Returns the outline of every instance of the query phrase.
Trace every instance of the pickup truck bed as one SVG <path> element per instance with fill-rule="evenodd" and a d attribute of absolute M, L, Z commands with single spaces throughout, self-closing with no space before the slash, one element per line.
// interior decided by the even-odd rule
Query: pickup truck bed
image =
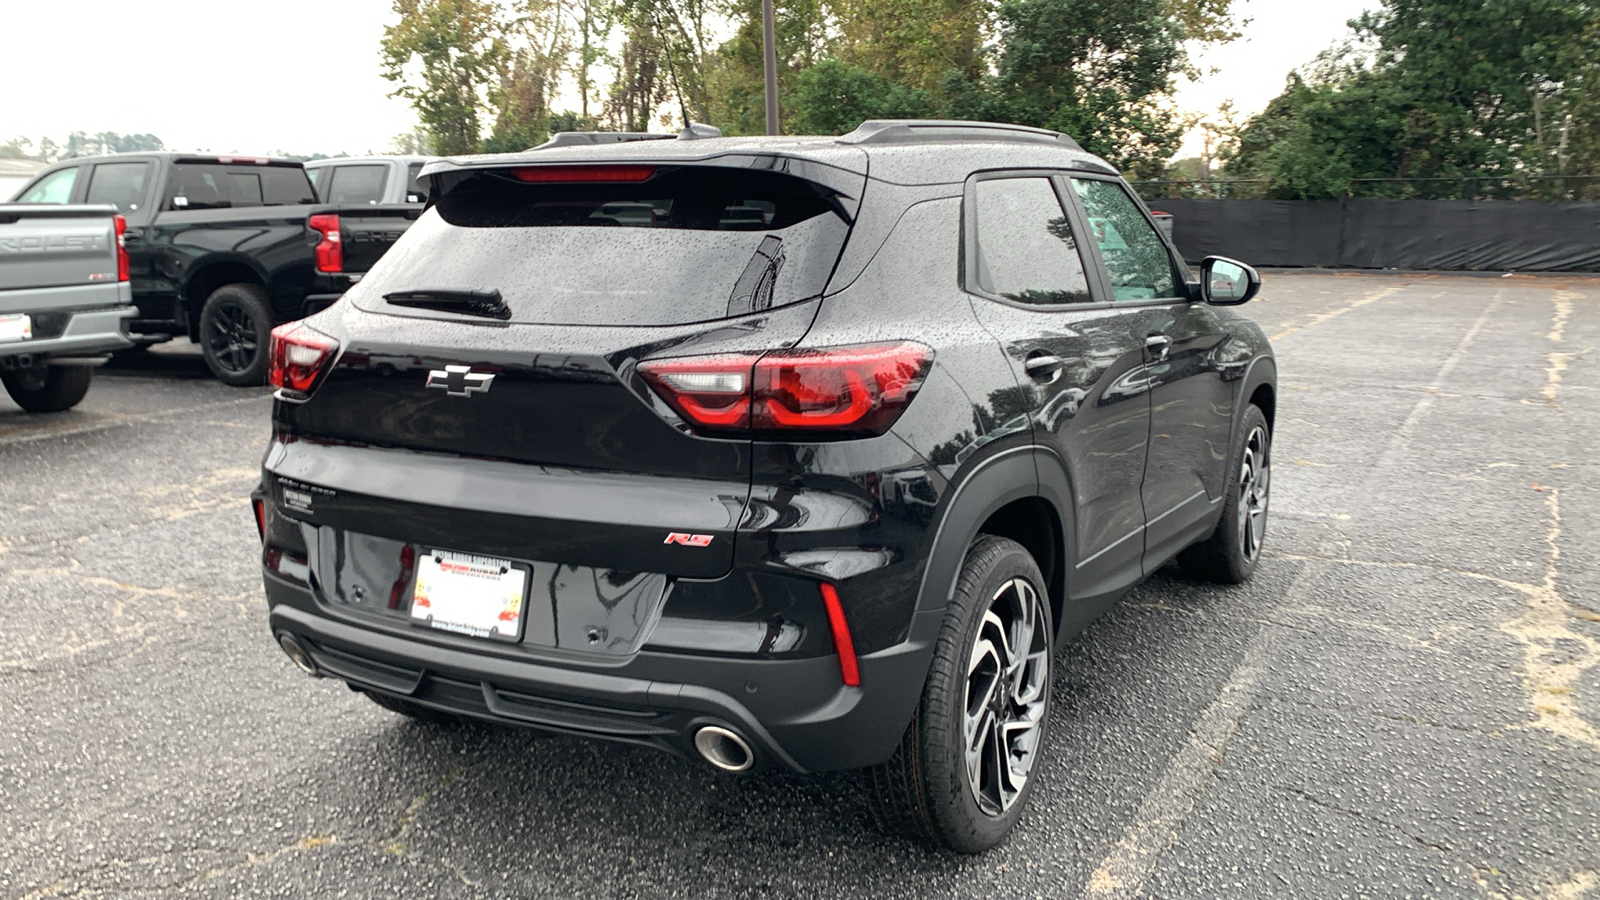
<path fill-rule="evenodd" d="M 75 405 L 88 390 L 92 368 L 112 352 L 132 345 L 126 334 L 127 323 L 135 314 L 125 260 L 119 257 L 119 217 L 110 205 L 63 205 L 45 206 L 0 204 L 0 379 L 14 400 L 29 412 L 59 411 Z"/>

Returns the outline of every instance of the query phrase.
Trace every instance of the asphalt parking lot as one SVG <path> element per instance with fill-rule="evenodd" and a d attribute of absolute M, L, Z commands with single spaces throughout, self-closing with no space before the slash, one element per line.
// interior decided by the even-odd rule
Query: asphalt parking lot
<path fill-rule="evenodd" d="M 877 834 L 864 816 L 854 775 L 726 777 L 653 751 L 480 727 L 443 729 L 402 720 L 332 682 L 299 676 L 267 634 L 248 499 L 267 434 L 268 393 L 220 386 L 191 351 L 169 347 L 102 370 L 86 403 L 71 413 L 29 418 L 0 396 L 0 897 L 571 897 L 1560 897 L 1600 896 L 1600 346 L 1600 279 L 1268 274 L 1263 298 L 1245 308 L 1275 340 L 1281 371 L 1272 525 L 1258 578 L 1238 590 L 1199 585 L 1164 569 L 1072 644 L 1060 659 L 1053 730 L 1033 806 L 1007 844 L 980 858 L 958 858 Z"/>

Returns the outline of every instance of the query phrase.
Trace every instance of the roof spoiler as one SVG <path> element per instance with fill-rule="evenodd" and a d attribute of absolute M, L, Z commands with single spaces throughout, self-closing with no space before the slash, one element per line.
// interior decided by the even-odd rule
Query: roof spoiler
<path fill-rule="evenodd" d="M 1072 137 L 1055 131 L 1011 124 L 975 121 L 905 119 L 901 120 L 867 120 L 850 133 L 839 138 L 840 142 L 852 144 L 881 144 L 914 142 L 928 140 L 964 140 L 1037 143 L 1055 143 L 1074 150 L 1083 149 Z"/>
<path fill-rule="evenodd" d="M 691 140 L 723 137 L 721 130 L 714 126 L 691 122 L 683 130 L 676 134 L 637 132 L 600 132 L 596 131 L 574 132 L 561 132 L 553 135 L 543 144 L 533 147 L 529 151 L 578 146 L 595 146 L 609 144 L 672 139 Z"/>

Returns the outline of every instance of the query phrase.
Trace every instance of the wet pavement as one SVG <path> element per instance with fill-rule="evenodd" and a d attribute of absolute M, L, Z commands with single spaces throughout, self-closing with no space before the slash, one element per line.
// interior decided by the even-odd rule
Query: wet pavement
<path fill-rule="evenodd" d="M 1048 751 L 1031 808 L 1008 843 L 980 858 L 957 857 L 876 833 L 862 810 L 855 775 L 727 777 L 653 751 L 478 726 L 426 727 L 386 712 L 334 682 L 301 677 L 269 638 L 255 560 L 257 540 L 247 501 L 268 432 L 269 396 L 216 384 L 190 347 L 166 347 L 102 369 L 85 404 L 69 413 L 33 418 L 0 401 L 0 897 L 751 897 L 1561 897 L 1600 896 L 1600 350 L 1600 279 L 1269 274 L 1263 297 L 1245 308 L 1272 336 L 1281 362 L 1275 488 L 1266 556 L 1254 582 L 1231 590 L 1189 582 L 1169 566 L 1061 653 Z"/>

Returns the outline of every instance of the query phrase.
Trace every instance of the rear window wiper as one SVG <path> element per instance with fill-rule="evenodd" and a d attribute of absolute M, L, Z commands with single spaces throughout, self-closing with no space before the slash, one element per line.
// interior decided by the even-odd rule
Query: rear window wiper
<path fill-rule="evenodd" d="M 412 290 L 386 293 L 382 298 L 392 305 L 459 313 L 467 315 L 504 320 L 510 320 L 512 314 L 498 290 L 476 291 L 450 290 Z"/>

